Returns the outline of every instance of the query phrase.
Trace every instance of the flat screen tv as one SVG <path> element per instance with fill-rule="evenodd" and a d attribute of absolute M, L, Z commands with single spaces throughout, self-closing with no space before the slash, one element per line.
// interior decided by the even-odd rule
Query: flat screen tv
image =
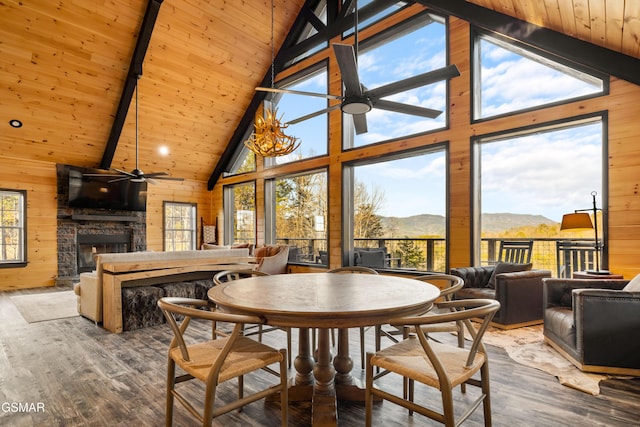
<path fill-rule="evenodd" d="M 147 182 L 135 182 L 128 179 L 119 179 L 109 172 L 101 170 L 87 170 L 69 169 L 69 207 L 80 208 L 89 208 L 105 210 L 146 211 Z M 105 174 L 105 176 L 86 176 L 87 173 L 94 174 Z"/>

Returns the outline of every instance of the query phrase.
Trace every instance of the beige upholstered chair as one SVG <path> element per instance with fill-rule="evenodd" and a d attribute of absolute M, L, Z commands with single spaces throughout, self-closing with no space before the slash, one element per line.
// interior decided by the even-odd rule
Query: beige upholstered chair
<path fill-rule="evenodd" d="M 166 416 L 166 426 L 172 426 L 173 416 L 174 397 L 205 426 L 211 426 L 213 418 L 273 394 L 280 393 L 282 426 L 287 426 L 288 404 L 288 393 L 286 355 L 286 349 L 278 350 L 243 336 L 242 331 L 245 323 L 261 323 L 261 319 L 255 316 L 239 315 L 219 312 L 207 301 L 183 298 L 166 298 L 159 299 L 158 305 L 163 313 L 174 335 L 169 347 L 167 377 Z M 188 340 L 184 335 L 192 318 L 234 324 L 231 334 L 220 333 L 218 339 L 186 344 Z M 203 414 L 187 399 L 190 394 L 176 388 L 177 384 L 194 379 L 201 381 L 206 385 Z M 248 395 L 244 395 L 244 375 L 260 370 L 264 370 L 274 375 L 279 380 Z M 238 378 L 238 399 L 218 406 L 215 405 L 216 389 L 219 384 L 234 378 Z M 176 365 L 186 374 L 176 376 Z M 279 370 L 275 370 L 270 367 L 275 364 L 279 364 Z M 253 390 L 261 383 L 257 382 L 251 385 Z M 177 316 L 184 316 L 182 321 L 178 323 Z M 214 311 L 201 310 L 202 307 L 209 308 Z"/>
<path fill-rule="evenodd" d="M 409 338 L 375 353 L 367 353 L 366 376 L 366 426 L 372 426 L 372 408 L 374 396 L 385 399 L 430 418 L 449 426 L 460 425 L 482 402 L 484 410 L 485 426 L 491 426 L 491 415 L 488 358 L 481 339 L 500 305 L 496 300 L 483 299 L 479 300 L 468 299 L 438 303 L 439 309 L 453 309 L 457 311 L 441 314 L 393 319 L 390 323 L 398 328 L 411 327 L 415 332 Z M 422 330 L 424 326 L 457 321 L 463 321 L 472 340 L 471 345 L 465 348 L 428 339 Z M 480 395 L 469 407 L 457 421 L 454 417 L 453 389 L 463 383 L 480 387 L 482 391 Z M 438 412 L 425 406 L 427 402 L 423 399 L 416 403 L 414 393 L 414 381 L 441 390 L 443 412 Z M 391 373 L 398 374 L 408 379 L 409 389 L 408 397 L 400 397 L 377 381 L 381 377 Z M 481 321 L 477 330 L 469 320 L 473 318 Z M 383 371 L 374 376 L 373 367 L 378 367 Z M 480 371 L 480 379 L 471 378 Z"/>
<path fill-rule="evenodd" d="M 262 342 L 262 334 L 278 330 L 284 330 L 287 335 L 288 365 L 291 366 L 292 360 L 291 350 L 292 346 L 291 328 L 268 327 L 263 329 L 263 324 L 259 324 L 246 326 L 243 332 L 243 336 L 249 336 L 258 335 L 258 342 Z M 238 280 L 244 278 L 259 276 L 267 276 L 270 274 L 255 270 L 226 270 L 216 273 L 213 278 L 214 285 L 218 285 L 233 280 Z"/>
<path fill-rule="evenodd" d="M 289 253 L 289 246 L 285 245 L 276 245 L 274 246 L 267 246 L 259 248 L 255 248 L 254 253 L 258 263 L 255 270 L 270 274 L 284 274 L 287 272 L 287 268 Z"/>
<path fill-rule="evenodd" d="M 377 271 L 367 267 L 361 266 L 348 266 L 334 269 L 328 271 L 328 273 L 341 274 L 369 274 L 378 275 Z M 360 340 L 361 366 L 364 370 L 365 360 L 365 330 L 364 326 L 359 328 Z"/>

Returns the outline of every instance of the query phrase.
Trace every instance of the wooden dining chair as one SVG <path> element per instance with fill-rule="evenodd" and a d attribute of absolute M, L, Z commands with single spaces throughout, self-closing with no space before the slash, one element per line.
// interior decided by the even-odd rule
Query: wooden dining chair
<path fill-rule="evenodd" d="M 168 353 L 166 402 L 166 426 L 171 426 L 173 422 L 174 398 L 205 426 L 210 427 L 214 418 L 268 396 L 280 393 L 281 415 L 282 426 L 287 426 L 288 408 L 288 375 L 286 361 L 286 349 L 279 350 L 243 336 L 244 325 L 262 323 L 260 317 L 225 313 L 216 310 L 212 303 L 203 300 L 172 297 L 163 297 L 157 303 L 173 333 Z M 230 334 L 218 331 L 219 337 L 215 339 L 199 340 L 193 336 L 186 337 L 186 331 L 192 319 L 199 319 L 215 322 L 225 322 L 234 326 Z M 218 385 L 233 378 L 238 378 L 238 399 L 216 406 L 216 393 Z M 200 412 L 189 400 L 193 392 L 190 387 L 175 385 L 195 379 L 205 383 L 204 403 L 196 405 L 205 409 Z M 252 386 L 250 394 L 244 395 L 244 376 L 260 369 L 278 378 L 278 382 L 272 381 L 263 387 L 258 387 L 265 381 L 262 375 Z M 185 373 L 176 376 L 176 366 Z M 280 367 L 277 371 L 271 367 L 276 364 Z M 205 307 L 211 311 L 200 309 Z"/>
<path fill-rule="evenodd" d="M 433 284 L 440 288 L 440 297 L 437 302 L 451 301 L 458 290 L 462 288 L 464 284 L 464 280 L 460 277 L 448 274 L 430 274 L 414 278 L 426 283 Z M 442 323 L 435 325 L 426 325 L 422 328 L 425 333 L 448 332 L 457 333 L 459 347 L 464 347 L 464 330 L 462 321 L 454 322 Z M 386 330 L 379 326 L 376 335 L 376 343 L 375 348 L 378 352 L 381 348 L 381 338 L 387 338 L 396 344 L 399 340 L 397 337 L 401 335 L 406 338 L 410 332 L 415 332 L 410 328 L 405 328 L 401 331 L 396 329 L 390 330 Z M 437 307 L 433 310 L 429 311 L 426 315 L 433 315 L 438 313 Z"/>
<path fill-rule="evenodd" d="M 365 404 L 366 408 L 365 425 L 371 427 L 373 401 L 375 397 L 395 403 L 408 409 L 411 415 L 416 412 L 451 427 L 458 425 L 470 416 L 473 411 L 482 404 L 484 411 L 485 426 L 491 426 L 491 414 L 488 357 L 482 341 L 483 336 L 500 305 L 496 300 L 482 299 L 467 299 L 437 303 L 440 309 L 455 311 L 440 314 L 392 319 L 390 323 L 399 328 L 411 327 L 415 332 L 410 337 L 375 353 L 367 353 Z M 422 327 L 457 321 L 462 321 L 472 341 L 468 347 L 461 347 L 428 339 Z M 464 383 L 481 388 L 481 393 L 468 407 L 459 418 L 455 420 L 453 396 L 453 389 Z M 421 398 L 417 404 L 414 393 L 415 381 L 440 390 L 442 402 L 442 411 L 438 413 L 438 408 L 427 407 L 429 399 Z M 408 379 L 408 395 L 399 396 L 377 379 L 393 373 Z M 480 322 L 477 330 L 471 323 L 471 319 Z M 374 375 L 374 367 L 379 367 L 381 372 Z M 480 378 L 473 378 L 479 372 Z"/>
<path fill-rule="evenodd" d="M 378 275 L 378 272 L 374 269 L 362 266 L 346 266 L 329 270 L 328 273 L 337 274 L 367 274 Z M 361 368 L 364 369 L 365 365 L 365 334 L 366 332 L 365 327 L 360 327 L 359 330 L 360 346 L 361 364 Z M 332 338 L 333 336 L 333 330 L 332 332 Z"/>
<path fill-rule="evenodd" d="M 292 345 L 291 328 L 271 327 L 266 327 L 261 323 L 258 324 L 246 326 L 243 332 L 243 336 L 257 336 L 259 342 L 262 342 L 262 334 L 274 331 L 285 331 L 287 336 L 288 366 L 291 367 L 292 363 L 292 352 L 291 354 Z M 234 280 L 238 280 L 243 278 L 263 276 L 267 276 L 270 274 L 256 270 L 225 270 L 215 274 L 213 280 L 215 285 L 219 285 Z"/>
<path fill-rule="evenodd" d="M 462 288 L 464 284 L 464 280 L 460 277 L 448 274 L 429 274 L 414 279 L 438 286 L 440 289 L 440 296 L 437 302 L 451 301 L 458 290 Z M 459 348 L 463 348 L 465 344 L 464 333 L 464 325 L 462 321 L 452 321 L 443 323 L 424 325 L 420 328 L 429 338 L 434 339 L 433 334 L 443 332 L 456 334 Z M 409 338 L 409 334 L 416 332 L 412 326 L 404 327 L 401 331 L 396 328 L 386 331 L 383 327 L 379 326 L 376 332 L 376 351 L 381 350 L 381 338 L 387 338 L 394 343 L 399 342 L 398 336 L 401 334 L 403 339 Z M 433 309 L 424 315 L 431 316 L 439 313 L 440 310 L 436 304 Z M 405 398 L 408 391 L 408 381 L 404 380 Z M 461 385 L 461 391 L 466 393 L 466 386 L 463 382 Z M 453 311 L 453 309 L 447 309 L 447 311 Z"/>

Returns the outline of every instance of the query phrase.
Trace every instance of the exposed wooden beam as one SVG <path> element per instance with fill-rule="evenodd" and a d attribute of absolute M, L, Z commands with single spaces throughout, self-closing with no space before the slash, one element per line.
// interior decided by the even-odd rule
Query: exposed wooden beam
<path fill-rule="evenodd" d="M 137 82 L 138 77 L 142 74 L 142 66 L 159 10 L 163 0 L 149 0 L 138 37 L 119 103 L 102 159 L 100 164 L 100 168 L 105 169 L 109 169 L 111 165 L 128 111 Z"/>
<path fill-rule="evenodd" d="M 435 11 L 460 18 L 478 27 L 504 35 L 541 50 L 549 54 L 592 69 L 598 72 L 614 76 L 636 84 L 640 84 L 640 60 L 636 58 L 560 33 L 556 31 L 538 26 L 462 0 L 415 0 L 419 3 Z"/>

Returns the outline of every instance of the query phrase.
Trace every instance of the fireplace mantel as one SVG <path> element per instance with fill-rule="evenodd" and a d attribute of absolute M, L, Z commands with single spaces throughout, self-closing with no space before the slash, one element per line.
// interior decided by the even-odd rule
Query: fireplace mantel
<path fill-rule="evenodd" d="M 88 214 L 72 214 L 71 219 L 75 221 L 98 221 L 131 222 L 140 222 L 140 217 L 129 216 L 121 215 L 110 215 Z"/>

